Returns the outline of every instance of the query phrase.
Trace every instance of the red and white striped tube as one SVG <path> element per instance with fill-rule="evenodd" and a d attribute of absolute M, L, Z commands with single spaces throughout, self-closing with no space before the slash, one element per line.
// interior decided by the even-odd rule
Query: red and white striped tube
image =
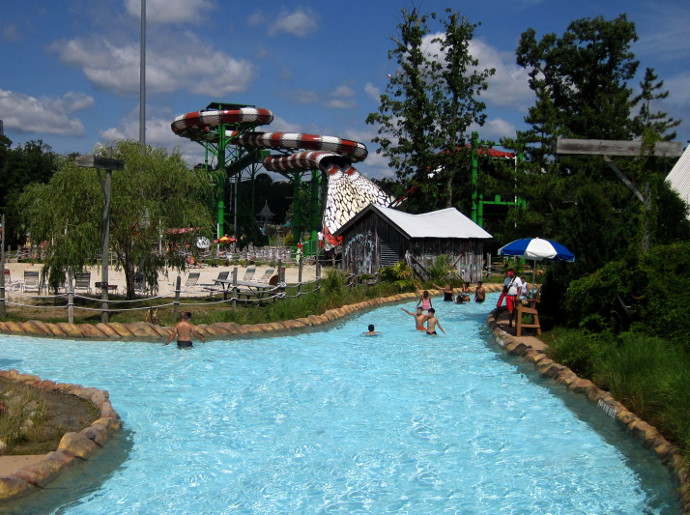
<path fill-rule="evenodd" d="M 285 132 L 252 132 L 226 131 L 226 136 L 234 142 L 239 145 L 261 148 L 288 149 L 300 149 L 331 152 L 348 157 L 354 162 L 363 161 L 369 154 L 364 144 L 353 141 L 332 136 L 321 136 L 317 135 Z"/>
<path fill-rule="evenodd" d="M 274 114 L 269 110 L 260 108 L 246 107 L 227 110 L 211 110 L 191 112 L 184 115 L 179 116 L 172 122 L 171 127 L 175 134 L 193 139 L 196 133 L 202 134 L 208 132 L 209 127 L 217 127 L 223 124 L 245 124 L 249 126 L 254 126 L 270 124 L 274 118 Z"/>

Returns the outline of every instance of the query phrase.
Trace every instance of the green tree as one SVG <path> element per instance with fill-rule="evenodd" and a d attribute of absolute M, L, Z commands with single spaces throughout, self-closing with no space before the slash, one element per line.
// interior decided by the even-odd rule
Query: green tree
<path fill-rule="evenodd" d="M 632 100 L 633 105 L 641 104 L 637 115 L 634 119 L 634 129 L 633 131 L 636 136 L 643 136 L 650 132 L 657 135 L 659 140 L 664 141 L 672 141 L 677 135 L 675 131 L 669 132 L 680 124 L 680 120 L 676 120 L 668 116 L 668 114 L 663 112 L 652 112 L 652 103 L 656 101 L 662 100 L 668 97 L 669 92 L 662 90 L 664 83 L 658 77 L 651 68 L 646 68 L 644 79 L 640 84 L 641 93 Z"/>
<path fill-rule="evenodd" d="M 631 199 L 631 194 L 599 156 L 583 157 L 556 156 L 555 143 L 558 138 L 607 139 L 630 139 L 633 132 L 631 109 L 633 104 L 632 91 L 628 84 L 635 74 L 639 63 L 630 49 L 637 36 L 634 24 L 623 15 L 611 20 L 601 17 L 580 19 L 570 23 L 563 35 L 547 34 L 538 40 L 534 29 L 529 29 L 522 34 L 516 53 L 517 63 L 528 70 L 530 86 L 537 98 L 525 119 L 531 128 L 518 134 L 516 140 L 503 143 L 522 152 L 525 158 L 517 178 L 518 194 L 527 200 L 527 209 L 511 211 L 509 221 L 515 225 L 514 237 L 537 235 L 561 241 L 577 255 L 576 263 L 552 268 L 553 272 L 546 276 L 551 284 L 544 290 L 544 308 L 558 308 L 561 296 L 571 279 L 589 274 L 612 258 L 627 250 L 635 229 L 640 209 Z"/>
<path fill-rule="evenodd" d="M 397 63 L 398 71 L 390 76 L 385 95 L 381 95 L 379 110 L 367 116 L 367 123 L 377 126 L 378 136 L 372 140 L 381 146 L 376 151 L 386 156 L 397 177 L 415 191 L 416 201 L 407 201 L 404 208 L 410 211 L 425 210 L 436 207 L 457 205 L 459 187 L 462 198 L 467 197 L 468 186 L 469 162 L 465 149 L 468 127 L 472 124 L 483 125 L 485 104 L 476 98 L 487 88 L 486 80 L 495 70 L 478 70 L 479 62 L 468 51 L 476 27 L 448 8 L 445 19 L 435 13 L 428 16 L 419 14 L 416 9 L 409 12 L 402 10 L 403 20 L 398 26 L 399 36 L 391 38 L 396 46 L 389 52 L 389 58 Z M 440 22 L 440 32 L 433 37 L 429 24 L 431 20 Z"/>
<path fill-rule="evenodd" d="M 184 250 L 195 251 L 194 241 L 201 233 L 196 231 L 173 235 L 167 231 L 172 228 L 203 228 L 206 232 L 211 233 L 211 217 L 201 198 L 205 182 L 198 172 L 189 169 L 178 154 L 168 154 L 165 150 L 148 147 L 143 152 L 138 142 L 122 141 L 116 145 L 112 156 L 125 160 L 125 170 L 113 172 L 111 193 L 110 248 L 125 273 L 128 298 L 134 298 L 135 273 L 142 273 L 151 287 L 157 288 L 158 273 L 168 265 L 182 270 L 185 266 Z M 66 160 L 48 184 L 29 187 L 20 198 L 25 208 L 22 214 L 25 228 L 30 231 L 34 240 L 50 242 L 46 251 L 45 268 L 49 282 L 55 285 L 97 261 L 100 251 L 102 228 L 103 195 L 97 171 L 78 167 L 71 161 Z"/>
<path fill-rule="evenodd" d="M 376 153 L 381 153 L 389 159 L 389 164 L 395 171 L 399 179 L 408 180 L 420 171 L 433 170 L 436 161 L 431 129 L 435 120 L 435 109 L 429 88 L 429 80 L 435 74 L 433 65 L 427 54 L 425 38 L 430 32 L 427 22 L 428 16 L 419 14 L 415 8 L 409 13 L 402 9 L 403 20 L 398 26 L 400 39 L 392 37 L 395 46 L 388 54 L 389 59 L 395 60 L 398 66 L 396 73 L 389 76 L 386 93 L 381 95 L 379 111 L 368 115 L 367 123 L 377 126 L 378 135 L 372 141 L 380 146 Z"/>
<path fill-rule="evenodd" d="M 456 203 L 455 189 L 460 188 L 466 207 L 471 197 L 470 156 L 466 148 L 468 128 L 473 124 L 483 125 L 486 118 L 484 111 L 487 106 L 477 98 L 488 86 L 487 79 L 495 73 L 495 69 L 478 70 L 479 60 L 470 55 L 469 46 L 477 26 L 469 23 L 456 12 L 447 9 L 448 18 L 441 21 L 445 32 L 431 41 L 440 45 L 440 54 L 433 63 L 436 74 L 430 81 L 433 103 L 438 107 L 434 128 L 436 141 L 433 147 L 441 150 L 437 154 L 441 172 L 446 181 L 446 206 L 451 207 Z M 460 176 L 462 170 L 465 174 Z"/>
<path fill-rule="evenodd" d="M 63 158 L 52 151 L 51 147 L 41 141 L 31 141 L 11 149 L 11 141 L 3 136 L 0 140 L 0 212 L 5 213 L 7 225 L 10 229 L 6 236 L 9 242 L 16 244 L 24 241 L 24 235 L 19 232 L 19 214 L 23 206 L 17 202 L 18 197 L 26 186 L 33 183 L 46 183 L 54 174 Z"/>

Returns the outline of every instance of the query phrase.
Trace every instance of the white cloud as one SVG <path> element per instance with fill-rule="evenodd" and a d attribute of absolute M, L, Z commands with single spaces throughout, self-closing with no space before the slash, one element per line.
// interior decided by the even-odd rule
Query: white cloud
<path fill-rule="evenodd" d="M 683 105 L 687 106 L 690 105 L 690 73 L 687 72 L 668 79 L 664 79 L 664 84 L 663 88 L 669 92 L 667 103 L 675 105 Z"/>
<path fill-rule="evenodd" d="M 76 136 L 84 135 L 84 126 L 80 120 L 69 116 L 75 112 L 89 108 L 94 104 L 94 99 L 86 94 L 70 92 L 59 98 L 42 97 L 38 98 L 16 92 L 0 89 L 0 110 L 5 128 L 13 129 L 19 132 L 32 132 Z"/>
<path fill-rule="evenodd" d="M 317 16 L 315 12 L 306 8 L 305 10 L 297 10 L 291 13 L 284 11 L 279 15 L 276 21 L 271 24 L 268 31 L 269 35 L 274 36 L 284 32 L 299 37 L 304 37 L 318 29 L 317 20 Z"/>
<path fill-rule="evenodd" d="M 527 105 L 532 103 L 533 94 L 528 85 L 528 75 L 526 70 L 516 64 L 514 54 L 510 52 L 501 52 L 490 46 L 480 39 L 474 39 L 469 42 L 469 54 L 479 61 L 478 70 L 495 69 L 495 74 L 487 79 L 488 87 L 481 95 L 482 99 L 497 105 L 518 105 L 521 110 Z M 425 48 L 429 56 L 441 55 L 440 42 L 431 42 L 435 39 L 443 37 L 441 33 L 427 35 L 424 39 Z"/>
<path fill-rule="evenodd" d="M 494 68 L 496 73 L 488 79 L 489 88 L 482 93 L 482 97 L 496 105 L 532 104 L 533 92 L 529 87 L 527 70 L 515 64 L 515 58 L 513 52 L 500 52 L 480 40 L 475 39 L 470 42 L 470 53 L 479 60 L 479 70 Z"/>
<path fill-rule="evenodd" d="M 166 24 L 170 24 L 179 23 L 197 25 L 203 22 L 208 13 L 213 9 L 213 4 L 208 0 L 146 0 L 146 21 L 151 23 Z M 125 6 L 127 13 L 135 17 L 139 18 L 141 14 L 141 0 L 125 0 Z"/>
<path fill-rule="evenodd" d="M 210 96 L 223 95 L 245 90 L 255 77 L 255 66 L 248 61 L 236 59 L 201 42 L 190 32 L 178 33 L 175 39 L 165 47 L 156 48 L 150 44 L 147 50 L 146 84 L 148 92 L 168 92 L 185 89 L 191 92 Z M 64 63 L 81 69 L 94 86 L 124 96 L 139 92 L 139 44 L 134 42 L 118 45 L 106 38 L 91 37 L 74 39 L 64 42 L 55 42 L 50 47 Z"/>
<path fill-rule="evenodd" d="M 326 102 L 326 107 L 334 109 L 352 109 L 356 108 L 357 104 L 353 100 L 336 99 L 332 99 Z"/>
<path fill-rule="evenodd" d="M 476 131 L 480 133 L 483 140 L 491 140 L 498 141 L 502 138 L 506 137 L 510 138 L 514 138 L 516 134 L 516 128 L 514 124 L 500 118 L 491 118 L 481 127 L 474 125 L 468 128 L 468 132 Z"/>
<path fill-rule="evenodd" d="M 278 116 L 275 116 L 273 121 L 270 126 L 270 131 L 275 132 L 296 132 L 298 133 L 302 131 L 302 127 L 301 125 L 289 122 L 283 118 Z"/>
<path fill-rule="evenodd" d="M 355 91 L 350 87 L 346 85 L 341 85 L 331 92 L 331 97 L 351 97 L 355 96 Z"/>
<path fill-rule="evenodd" d="M 365 94 L 373 100 L 379 103 L 381 93 L 380 89 L 372 84 L 371 82 L 367 82 L 364 87 Z"/>

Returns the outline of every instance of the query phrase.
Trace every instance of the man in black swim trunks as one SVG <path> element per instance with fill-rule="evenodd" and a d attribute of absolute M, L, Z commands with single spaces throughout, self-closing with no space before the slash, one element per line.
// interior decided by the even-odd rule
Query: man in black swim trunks
<path fill-rule="evenodd" d="M 175 326 L 170 336 L 164 345 L 168 345 L 176 336 L 177 340 L 177 344 L 179 348 L 188 348 L 192 347 L 191 337 L 193 333 L 201 342 L 207 342 L 190 321 L 192 316 L 191 312 L 183 312 L 180 316 L 180 321 Z"/>
<path fill-rule="evenodd" d="M 436 326 L 442 331 L 444 335 L 446 334 L 445 330 L 441 326 L 439 320 L 435 317 L 435 308 L 431 308 L 428 310 L 428 314 L 426 322 L 427 324 L 427 329 L 426 334 L 431 335 L 437 335 Z"/>

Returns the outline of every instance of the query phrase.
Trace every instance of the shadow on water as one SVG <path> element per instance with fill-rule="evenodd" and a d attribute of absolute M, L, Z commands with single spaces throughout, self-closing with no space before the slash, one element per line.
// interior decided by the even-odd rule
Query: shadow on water
<path fill-rule="evenodd" d="M 0 358 L 0 369 L 8 369 L 13 366 L 17 365 L 23 362 L 23 360 L 15 359 Z"/>
<path fill-rule="evenodd" d="M 617 448 L 625 459 L 628 466 L 635 474 L 640 482 L 640 486 L 649 496 L 650 513 L 671 514 L 682 513 L 682 507 L 676 492 L 677 482 L 670 470 L 664 466 L 651 449 L 646 448 L 640 441 L 601 409 L 591 404 L 584 395 L 574 393 L 551 379 L 541 377 L 532 364 L 524 361 L 521 357 L 513 356 L 501 351 L 500 356 L 504 361 L 516 367 L 517 373 L 521 373 L 532 382 L 549 390 L 581 421 L 587 424 L 608 444 Z M 499 348 L 487 330 L 486 339 L 489 345 Z"/>
<path fill-rule="evenodd" d="M 133 446 L 133 433 L 125 429 L 117 433 L 106 445 L 100 453 L 87 462 L 76 463 L 61 476 L 50 483 L 43 489 L 27 497 L 0 506 L 0 515 L 40 515 L 52 513 L 63 513 L 71 507 L 79 504 L 80 499 L 95 495 L 104 483 L 124 467 Z"/>

